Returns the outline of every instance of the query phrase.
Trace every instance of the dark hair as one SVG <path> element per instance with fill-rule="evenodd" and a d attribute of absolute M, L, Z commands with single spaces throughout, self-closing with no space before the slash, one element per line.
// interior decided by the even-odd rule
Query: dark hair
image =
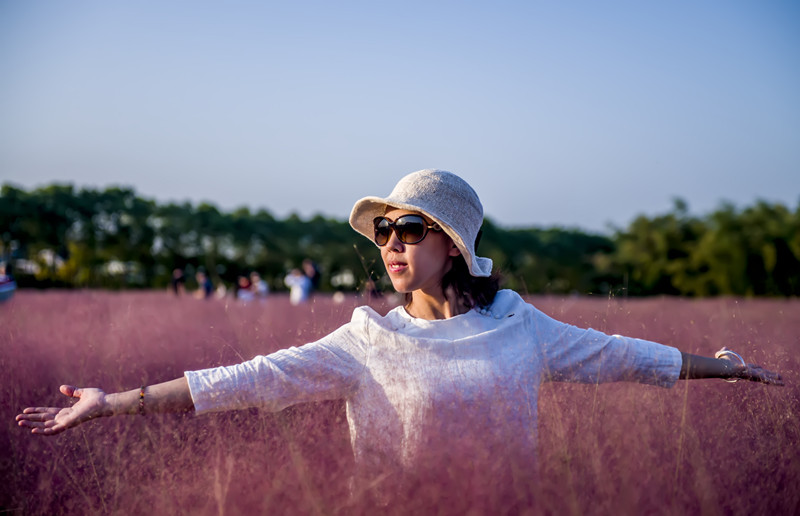
<path fill-rule="evenodd" d="M 499 274 L 494 272 L 488 277 L 476 277 L 471 275 L 463 255 L 453 257 L 451 269 L 442 277 L 442 287 L 445 292 L 452 288 L 457 298 L 468 308 L 478 307 L 483 308 L 491 305 L 499 289 L 501 278 Z"/>
<path fill-rule="evenodd" d="M 442 277 L 442 289 L 444 293 L 453 288 L 456 297 L 469 309 L 476 307 L 483 308 L 488 307 L 492 304 L 501 284 L 502 276 L 495 271 L 488 277 L 477 277 L 471 275 L 463 254 L 452 258 L 452 268 Z M 482 234 L 480 230 L 475 245 L 476 252 Z M 411 293 L 406 293 L 406 302 L 411 302 Z"/>

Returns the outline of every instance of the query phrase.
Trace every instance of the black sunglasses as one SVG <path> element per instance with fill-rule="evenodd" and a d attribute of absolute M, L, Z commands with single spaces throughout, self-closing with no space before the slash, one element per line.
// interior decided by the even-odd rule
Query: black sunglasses
<path fill-rule="evenodd" d="M 385 246 L 388 242 L 391 236 L 393 230 L 402 244 L 416 244 L 422 241 L 426 236 L 429 229 L 436 231 L 442 231 L 441 226 L 437 223 L 428 224 L 424 218 L 418 215 L 403 215 L 393 222 L 384 217 L 378 217 L 373 220 L 374 228 L 374 241 L 379 246 Z"/>

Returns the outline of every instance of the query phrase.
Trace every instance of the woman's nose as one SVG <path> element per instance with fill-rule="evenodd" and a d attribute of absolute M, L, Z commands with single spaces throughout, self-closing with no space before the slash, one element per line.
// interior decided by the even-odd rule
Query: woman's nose
<path fill-rule="evenodd" d="M 392 231 L 388 241 L 386 245 L 389 249 L 396 252 L 404 250 L 404 245 L 397 236 L 396 232 Z"/>

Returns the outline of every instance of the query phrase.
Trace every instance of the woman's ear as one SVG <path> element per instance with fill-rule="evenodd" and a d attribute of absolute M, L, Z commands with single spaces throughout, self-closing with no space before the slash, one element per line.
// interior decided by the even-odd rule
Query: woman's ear
<path fill-rule="evenodd" d="M 456 243 L 452 243 L 452 245 L 449 251 L 449 256 L 451 257 L 455 257 L 461 255 L 461 251 L 460 250 L 455 244 Z"/>

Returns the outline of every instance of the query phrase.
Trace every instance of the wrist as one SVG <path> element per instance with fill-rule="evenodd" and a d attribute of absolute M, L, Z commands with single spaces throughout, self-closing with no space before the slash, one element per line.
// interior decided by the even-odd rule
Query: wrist
<path fill-rule="evenodd" d="M 721 379 L 730 379 L 734 377 L 737 371 L 736 364 L 728 358 L 718 358 L 722 366 L 722 372 Z"/>
<path fill-rule="evenodd" d="M 721 377 L 729 382 L 736 382 L 739 378 L 739 373 L 746 369 L 747 366 L 743 358 L 739 354 L 725 348 L 724 348 L 715 353 L 715 357 L 722 362 L 724 376 Z"/>
<path fill-rule="evenodd" d="M 136 414 L 138 410 L 138 389 L 133 396 L 128 392 L 105 394 L 103 397 L 103 405 L 101 412 L 101 417 L 107 417 L 130 414 Z"/>
<path fill-rule="evenodd" d="M 100 417 L 110 417 L 116 415 L 117 403 L 117 395 L 112 393 L 113 394 L 104 394 L 102 397 L 102 403 Z"/>

